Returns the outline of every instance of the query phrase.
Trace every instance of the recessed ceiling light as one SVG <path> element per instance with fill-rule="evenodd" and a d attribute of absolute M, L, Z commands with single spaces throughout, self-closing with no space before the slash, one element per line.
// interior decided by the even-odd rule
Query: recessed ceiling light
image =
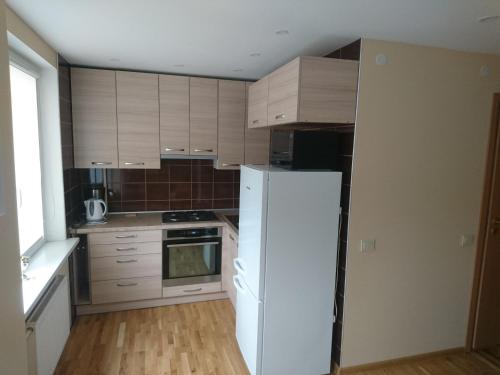
<path fill-rule="evenodd" d="M 280 29 L 282 30 L 278 30 L 274 33 L 277 35 L 282 35 L 280 36 L 287 35 L 289 34 L 289 31 L 285 29 Z"/>
<path fill-rule="evenodd" d="M 500 15 L 486 15 L 488 16 L 479 17 L 477 20 L 478 22 L 483 23 L 491 21 L 495 21 L 499 19 L 500 19 Z"/>
<path fill-rule="evenodd" d="M 234 72 L 241 72 L 244 70 L 240 68 L 235 68 L 231 70 Z"/>
<path fill-rule="evenodd" d="M 257 57 L 261 56 L 261 53 L 251 53 L 250 56 L 253 57 Z"/>
<path fill-rule="evenodd" d="M 185 65 L 183 64 L 175 64 L 171 66 L 175 67 L 185 67 Z"/>
<path fill-rule="evenodd" d="M 113 62 L 117 62 L 121 60 L 118 58 L 110 58 L 109 61 Z"/>

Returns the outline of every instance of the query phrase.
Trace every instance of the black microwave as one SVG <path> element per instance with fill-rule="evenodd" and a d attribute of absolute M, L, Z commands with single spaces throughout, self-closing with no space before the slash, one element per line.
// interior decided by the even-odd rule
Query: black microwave
<path fill-rule="evenodd" d="M 339 134 L 333 131 L 313 130 L 280 130 L 273 130 L 271 136 L 271 153 L 270 157 L 272 165 L 294 170 L 308 169 L 329 170 L 339 171 Z"/>

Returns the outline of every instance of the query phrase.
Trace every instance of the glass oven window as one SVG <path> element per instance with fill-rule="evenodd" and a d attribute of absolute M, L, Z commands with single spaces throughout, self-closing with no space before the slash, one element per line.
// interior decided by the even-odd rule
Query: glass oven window
<path fill-rule="evenodd" d="M 217 243 L 210 243 L 202 244 L 168 244 L 168 279 L 186 277 L 212 275 L 217 274 Z"/>

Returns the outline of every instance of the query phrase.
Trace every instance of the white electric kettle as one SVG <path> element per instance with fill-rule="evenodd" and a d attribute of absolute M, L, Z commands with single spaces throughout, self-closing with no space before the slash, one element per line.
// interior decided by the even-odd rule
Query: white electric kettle
<path fill-rule="evenodd" d="M 85 200 L 84 202 L 86 210 L 86 218 L 88 222 L 104 222 L 104 217 L 107 213 L 107 206 L 105 202 L 101 199 L 90 198 L 92 199 Z"/>

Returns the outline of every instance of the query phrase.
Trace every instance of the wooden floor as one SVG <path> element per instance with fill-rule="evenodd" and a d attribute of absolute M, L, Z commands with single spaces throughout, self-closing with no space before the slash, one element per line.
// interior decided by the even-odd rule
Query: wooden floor
<path fill-rule="evenodd" d="M 148 374 L 152 375 L 169 374 L 183 375 L 188 374 L 231 374 L 244 375 L 248 373 L 234 337 L 235 327 L 235 317 L 233 308 L 229 300 L 212 301 L 84 316 L 79 317 L 74 326 L 57 368 L 55 374 L 89 375 L 94 374 L 128 374 L 133 375 Z"/>
<path fill-rule="evenodd" d="M 247 370 L 240 353 L 234 336 L 235 324 L 234 310 L 228 300 L 213 301 L 92 315 L 79 317 L 72 330 L 70 337 L 55 373 L 57 375 L 65 374 L 80 375 L 103 374 L 152 375 L 169 374 L 182 375 L 186 374 L 197 375 L 248 375 Z M 355 375 L 485 375 L 500 374 L 500 350 L 467 354 L 453 354 L 370 370 L 348 373 Z M 300 374 L 275 374 L 279 375 L 302 375 Z"/>

